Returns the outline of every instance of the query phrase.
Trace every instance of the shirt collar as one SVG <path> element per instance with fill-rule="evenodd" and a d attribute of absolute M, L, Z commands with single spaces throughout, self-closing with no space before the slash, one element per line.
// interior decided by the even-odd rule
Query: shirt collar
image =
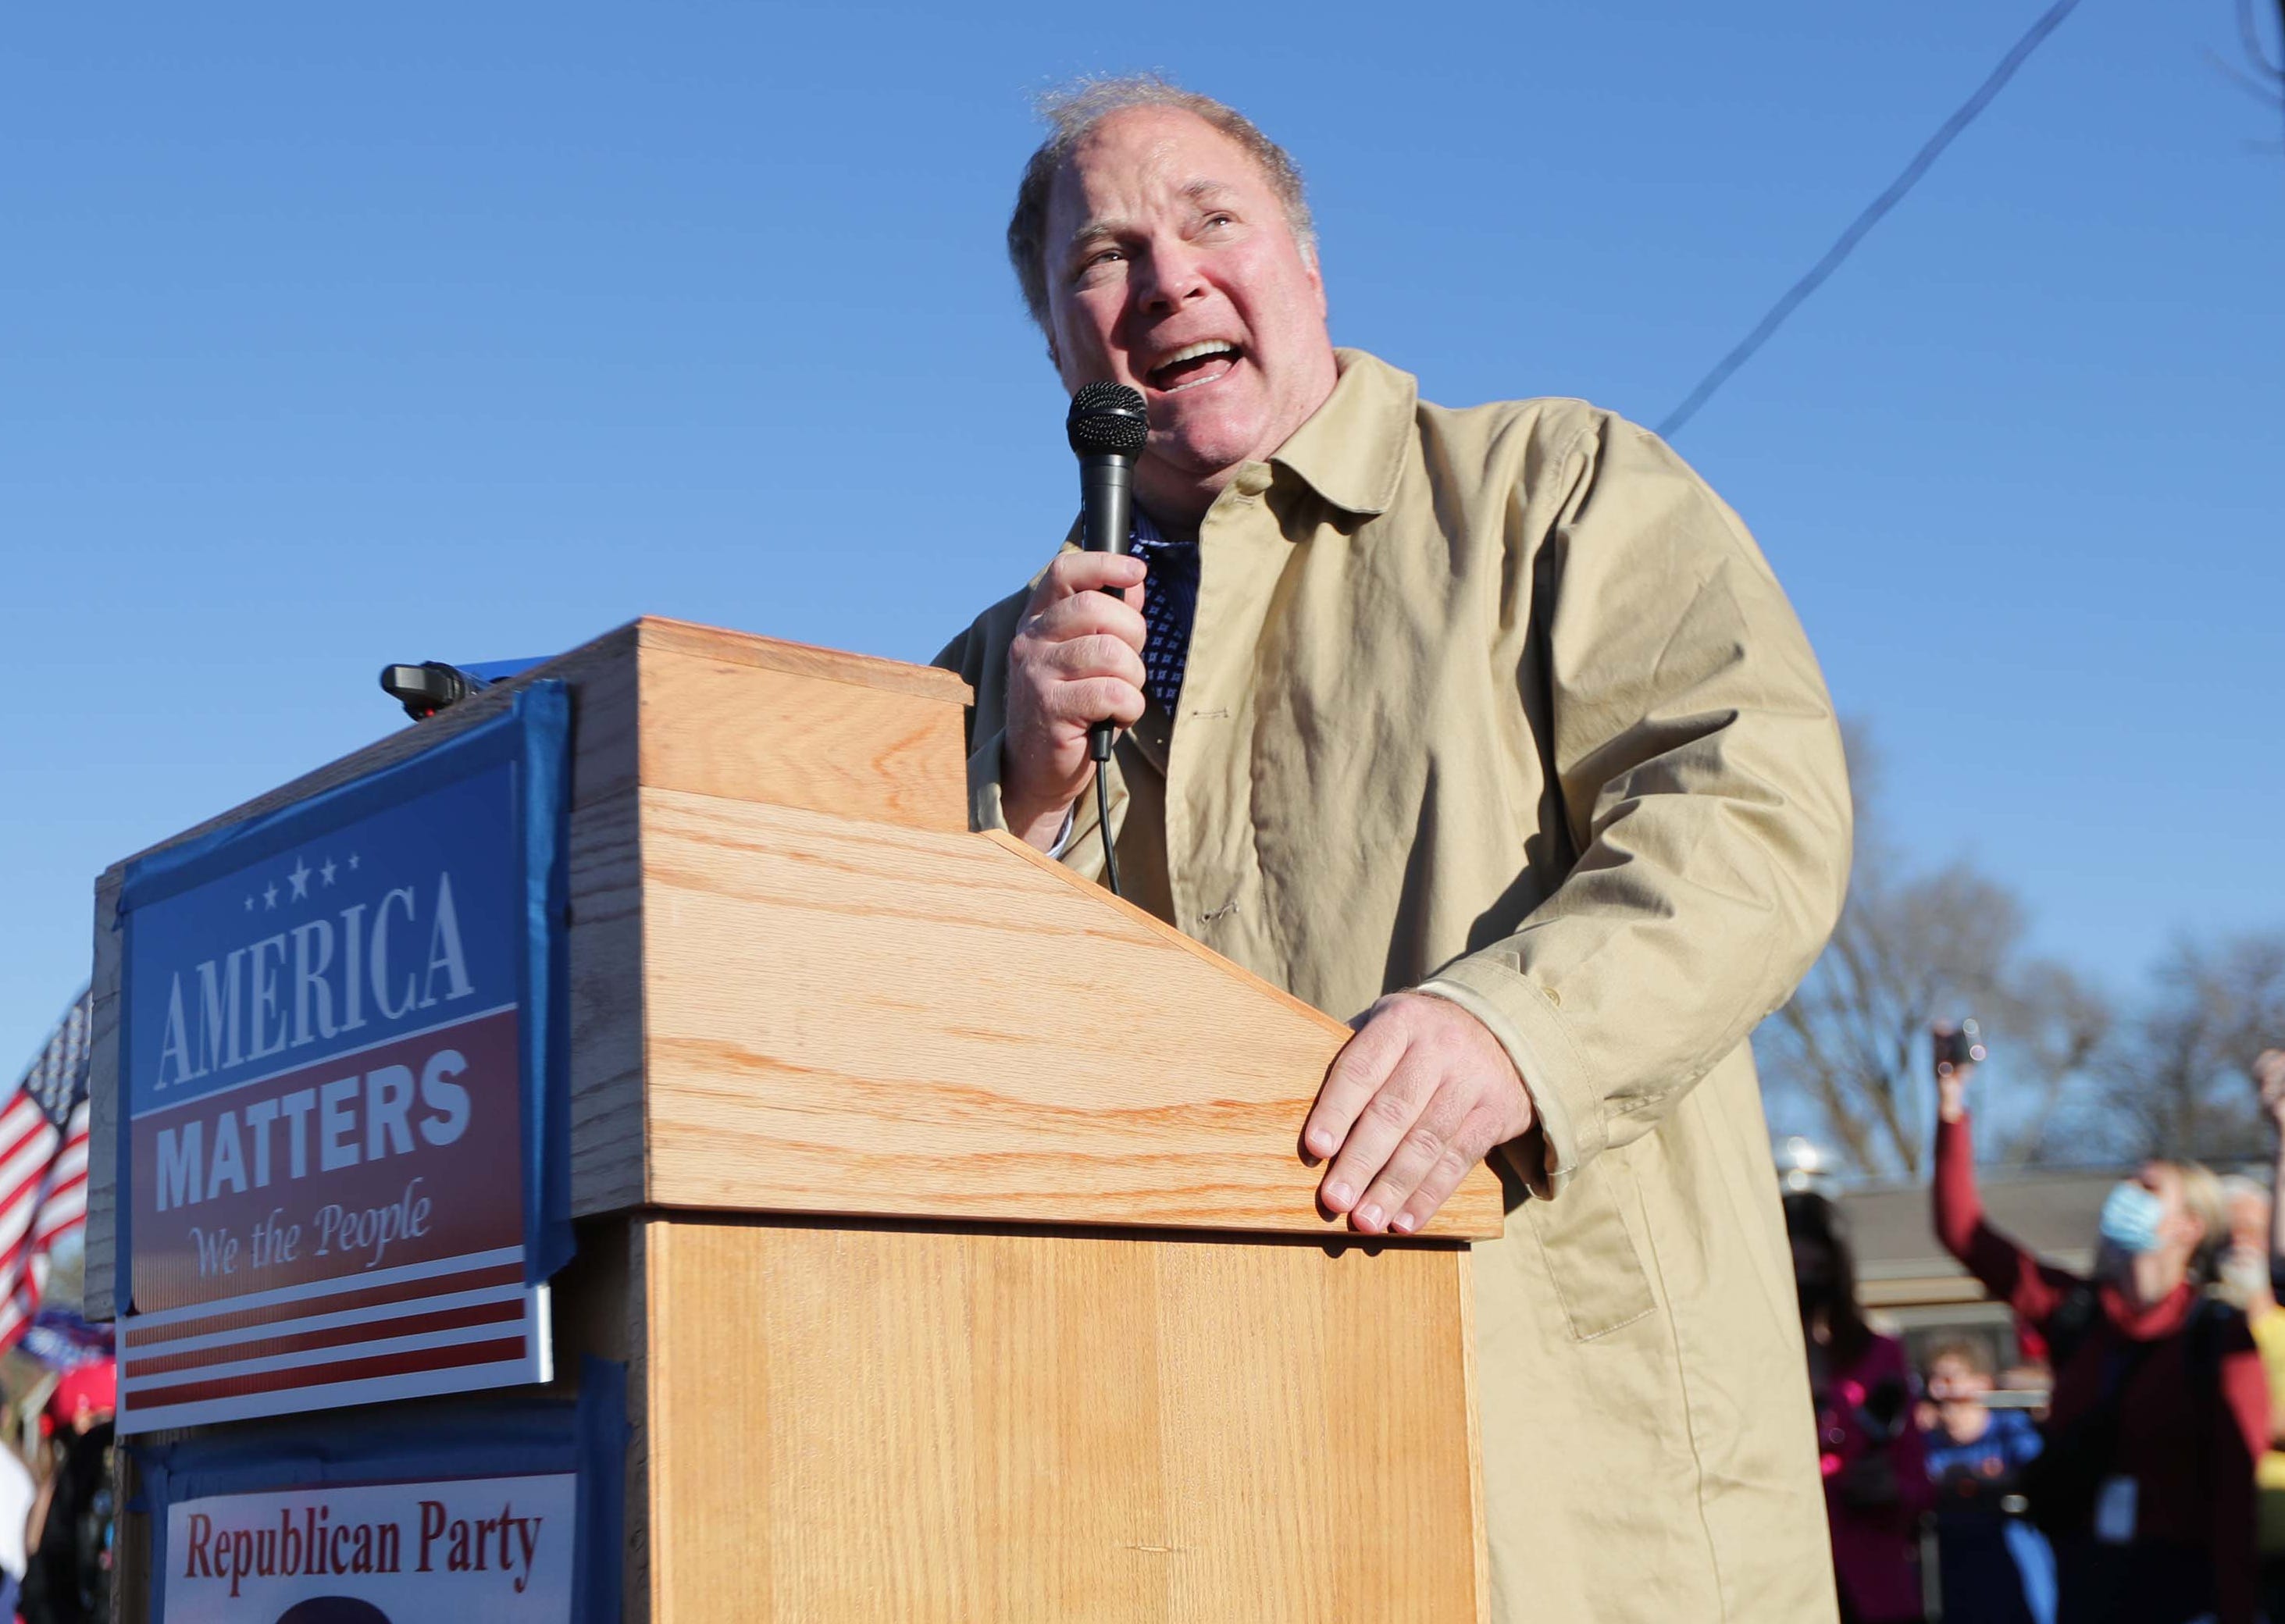
<path fill-rule="evenodd" d="M 1298 475 L 1328 503 L 1348 512 L 1368 516 L 1382 514 L 1394 504 L 1412 436 L 1418 396 L 1416 378 L 1362 350 L 1336 349 L 1339 380 L 1328 398 L 1271 458 Z"/>

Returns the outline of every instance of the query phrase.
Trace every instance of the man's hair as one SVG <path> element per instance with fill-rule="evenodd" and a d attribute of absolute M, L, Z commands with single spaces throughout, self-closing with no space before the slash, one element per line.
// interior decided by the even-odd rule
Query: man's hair
<path fill-rule="evenodd" d="M 1007 231 L 1008 252 L 1032 318 L 1044 332 L 1048 328 L 1045 231 L 1049 199 L 1056 174 L 1087 135 L 1107 116 L 1130 108 L 1163 107 L 1189 112 L 1225 135 L 1256 161 L 1282 205 L 1287 224 L 1305 259 L 1314 263 L 1317 247 L 1301 173 L 1289 154 L 1245 116 L 1226 104 L 1182 88 L 1155 73 L 1084 79 L 1040 96 L 1035 107 L 1050 132 L 1025 165 Z"/>

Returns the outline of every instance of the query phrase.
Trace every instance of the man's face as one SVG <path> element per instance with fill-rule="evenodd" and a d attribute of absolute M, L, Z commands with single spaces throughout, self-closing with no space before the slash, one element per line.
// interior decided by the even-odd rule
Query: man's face
<path fill-rule="evenodd" d="M 1051 189 L 1045 245 L 1051 353 L 1068 389 L 1101 380 L 1126 383 L 1145 395 L 1152 428 L 1136 474 L 1141 493 L 1164 518 L 1196 520 L 1239 464 L 1268 457 L 1323 403 L 1337 379 L 1321 276 L 1294 239 L 1280 200 L 1256 163 L 1238 145 L 1192 114 L 1166 108 L 1135 108 L 1105 117 L 1080 144 Z"/>

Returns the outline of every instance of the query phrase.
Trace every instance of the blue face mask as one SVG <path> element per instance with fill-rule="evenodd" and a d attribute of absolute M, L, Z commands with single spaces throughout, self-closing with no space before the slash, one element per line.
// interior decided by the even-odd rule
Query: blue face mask
<path fill-rule="evenodd" d="M 2111 1190 L 2101 1210 L 2099 1229 L 2100 1238 L 2132 1257 L 2153 1251 L 2159 1243 L 2159 1231 L 2164 1217 L 2164 1204 L 2160 1198 L 2136 1182 L 2121 1182 Z"/>

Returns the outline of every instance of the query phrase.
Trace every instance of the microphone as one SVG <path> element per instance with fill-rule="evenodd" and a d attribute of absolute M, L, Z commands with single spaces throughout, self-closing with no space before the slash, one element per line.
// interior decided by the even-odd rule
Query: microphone
<path fill-rule="evenodd" d="M 1142 394 L 1129 387 L 1108 381 L 1086 384 L 1072 397 L 1066 423 L 1067 437 L 1080 463 L 1082 506 L 1082 550 L 1126 555 L 1129 549 L 1132 514 L 1132 475 L 1135 459 L 1148 438 L 1147 406 Z M 1099 764 L 1109 760 L 1115 726 L 1106 719 L 1092 726 L 1089 734 L 1090 757 Z"/>
<path fill-rule="evenodd" d="M 1080 462 L 1082 506 L 1081 545 L 1084 551 L 1125 554 L 1129 551 L 1132 520 L 1132 476 L 1135 459 L 1148 438 L 1147 405 L 1142 394 L 1129 387 L 1105 381 L 1086 385 L 1073 395 L 1066 421 L 1067 439 Z M 1115 726 L 1106 718 L 1089 728 L 1089 754 L 1095 765 L 1095 777 L 1098 824 L 1107 883 L 1113 896 L 1121 894 L 1111 832 L 1105 768 L 1111 758 Z"/>

